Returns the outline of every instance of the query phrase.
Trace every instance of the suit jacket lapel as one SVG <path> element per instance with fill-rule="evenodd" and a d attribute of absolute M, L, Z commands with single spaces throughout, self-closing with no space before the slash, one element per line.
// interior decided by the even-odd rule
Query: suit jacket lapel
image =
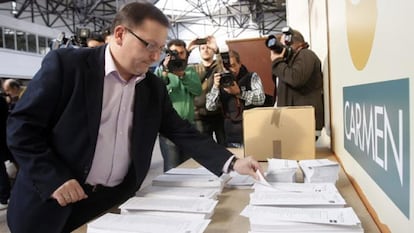
<path fill-rule="evenodd" d="M 105 71 L 105 50 L 106 46 L 102 46 L 97 50 L 92 51 L 88 59 L 88 69 L 85 73 L 84 81 L 85 85 L 85 100 L 87 108 L 88 122 L 87 122 L 89 134 L 93 143 L 96 144 L 96 141 L 99 129 L 102 108 L 103 90 L 104 79 Z"/>

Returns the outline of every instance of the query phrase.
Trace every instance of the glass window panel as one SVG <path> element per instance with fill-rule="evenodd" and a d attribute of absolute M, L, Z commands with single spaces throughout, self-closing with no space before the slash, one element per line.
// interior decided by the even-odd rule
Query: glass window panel
<path fill-rule="evenodd" d="M 4 34 L 5 44 L 5 48 L 11 49 L 15 49 L 15 30 L 10 28 L 4 28 Z"/>
<path fill-rule="evenodd" d="M 28 48 L 28 52 L 36 53 L 37 51 L 36 35 L 35 34 L 27 33 Z"/>
<path fill-rule="evenodd" d="M 16 35 L 17 49 L 19 51 L 25 51 L 26 53 L 27 49 L 26 36 L 26 32 L 22 31 L 16 31 Z"/>
<path fill-rule="evenodd" d="M 47 38 L 42 36 L 40 36 L 38 37 L 39 43 L 39 53 L 42 54 L 46 54 L 47 52 Z"/>

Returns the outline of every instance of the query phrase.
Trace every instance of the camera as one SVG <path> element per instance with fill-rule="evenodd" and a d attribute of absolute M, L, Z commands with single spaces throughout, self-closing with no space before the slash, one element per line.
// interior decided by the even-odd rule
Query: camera
<path fill-rule="evenodd" d="M 229 71 L 225 71 L 221 73 L 220 74 L 220 86 L 225 88 L 228 87 L 232 86 L 234 81 L 234 77 L 232 73 Z"/>
<path fill-rule="evenodd" d="M 226 70 L 229 70 L 231 66 L 230 61 L 230 57 L 229 52 L 221 52 L 220 55 L 221 56 L 223 65 Z"/>
<path fill-rule="evenodd" d="M 83 47 L 87 47 L 87 39 L 90 37 L 91 33 L 90 29 L 86 28 L 77 28 L 77 32 L 76 35 L 74 35 L 68 38 L 66 37 L 65 32 L 61 32 L 57 37 L 57 38 L 52 40 L 50 46 L 51 50 L 54 50 L 60 48 L 74 47 L 77 48 Z"/>
<path fill-rule="evenodd" d="M 197 45 L 207 44 L 207 38 L 198 38 L 193 42 Z"/>
<path fill-rule="evenodd" d="M 283 49 L 285 49 L 284 58 L 287 62 L 291 58 L 293 54 L 293 50 L 291 46 L 292 42 L 292 36 L 293 32 L 291 28 L 289 27 L 284 27 L 281 32 L 285 35 L 284 40 L 285 38 L 285 44 L 282 44 L 277 36 L 273 35 L 268 36 L 267 40 L 265 42 L 266 47 L 267 47 L 275 52 L 279 54 L 282 53 Z"/>
<path fill-rule="evenodd" d="M 178 52 L 175 50 L 171 50 L 167 49 L 166 52 L 170 57 L 167 67 L 170 72 L 179 71 L 184 71 L 187 65 L 187 59 L 181 59 L 179 56 Z"/>

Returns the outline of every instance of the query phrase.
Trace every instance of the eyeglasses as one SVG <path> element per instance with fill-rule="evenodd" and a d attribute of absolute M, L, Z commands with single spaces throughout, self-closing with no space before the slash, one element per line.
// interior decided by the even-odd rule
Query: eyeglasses
<path fill-rule="evenodd" d="M 150 52 L 156 52 L 160 53 L 164 51 L 164 46 L 157 46 L 156 44 L 148 42 L 137 35 L 130 29 L 125 27 L 126 30 L 130 33 L 142 43 L 145 45 L 146 49 Z"/>

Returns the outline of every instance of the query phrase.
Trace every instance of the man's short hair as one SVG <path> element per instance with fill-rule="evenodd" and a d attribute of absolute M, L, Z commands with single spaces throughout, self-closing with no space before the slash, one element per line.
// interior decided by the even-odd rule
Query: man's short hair
<path fill-rule="evenodd" d="M 234 57 L 236 60 L 239 65 L 241 63 L 240 56 L 238 52 L 234 50 L 230 50 L 229 52 L 229 56 L 232 57 Z"/>
<path fill-rule="evenodd" d="M 169 48 L 173 45 L 182 47 L 186 48 L 186 44 L 183 40 L 179 39 L 174 39 L 170 40 L 167 44 L 167 48 Z"/>
<path fill-rule="evenodd" d="M 147 19 L 150 19 L 158 22 L 162 25 L 166 27 L 170 26 L 168 18 L 163 14 L 161 10 L 160 10 L 152 4 L 147 2 L 131 2 L 123 7 L 116 15 L 112 23 L 111 29 L 111 33 L 115 33 L 114 32 L 115 27 L 122 25 L 132 28 L 139 26 Z"/>
<path fill-rule="evenodd" d="M 305 41 L 303 36 L 300 32 L 296 30 L 292 30 L 292 42 L 297 42 L 304 43 Z"/>
<path fill-rule="evenodd" d="M 14 79 L 9 79 L 5 81 L 5 84 L 8 85 L 9 88 L 16 89 L 20 89 L 21 87 L 21 86 L 20 82 Z"/>

